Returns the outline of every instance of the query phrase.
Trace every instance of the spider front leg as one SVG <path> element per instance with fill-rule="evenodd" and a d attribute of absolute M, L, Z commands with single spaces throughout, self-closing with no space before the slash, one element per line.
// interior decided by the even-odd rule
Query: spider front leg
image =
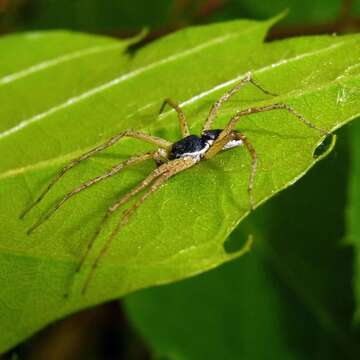
<path fill-rule="evenodd" d="M 328 135 L 327 131 L 318 127 L 288 105 L 283 103 L 277 103 L 271 105 L 258 107 L 254 107 L 237 112 L 230 120 L 226 127 L 221 132 L 213 144 L 205 154 L 205 159 L 210 159 L 223 149 L 224 145 L 228 143 L 231 140 L 238 138 L 243 142 L 252 158 L 252 163 L 248 186 L 248 190 L 249 194 L 251 207 L 254 208 L 253 191 L 253 185 L 256 171 L 257 161 L 257 157 L 255 149 L 243 134 L 234 130 L 234 129 L 241 117 L 257 113 L 281 109 L 286 110 L 307 126 L 318 131 L 323 135 Z"/>
<path fill-rule="evenodd" d="M 166 98 L 163 103 L 160 109 L 159 113 L 161 114 L 166 105 L 168 105 L 174 109 L 177 112 L 180 125 L 181 133 L 184 138 L 190 135 L 189 127 L 184 113 L 180 106 L 175 102 L 169 98 Z"/>
<path fill-rule="evenodd" d="M 318 127 L 314 124 L 308 120 L 302 115 L 295 110 L 290 106 L 286 104 L 282 103 L 278 103 L 270 105 L 250 108 L 236 112 L 234 116 L 230 120 L 226 126 L 221 132 L 217 138 L 213 145 L 205 155 L 209 158 L 214 157 L 213 153 L 217 153 L 220 145 L 230 136 L 241 117 L 246 116 L 257 113 L 269 111 L 282 109 L 287 111 L 293 115 L 299 120 L 307 126 L 314 129 L 318 131 L 325 136 L 330 135 L 327 131 L 323 129 Z"/>
<path fill-rule="evenodd" d="M 216 141 L 221 141 L 222 138 L 229 135 L 234 129 L 238 122 L 242 116 L 246 116 L 257 113 L 270 111 L 277 110 L 285 110 L 296 117 L 299 120 L 307 126 L 318 131 L 325 136 L 330 135 L 327 131 L 323 129 L 318 127 L 299 113 L 289 105 L 282 103 L 277 103 L 269 105 L 257 107 L 253 107 L 243 110 L 239 111 L 232 117 L 227 125 L 220 134 Z"/>
<path fill-rule="evenodd" d="M 164 139 L 139 132 L 137 131 L 129 130 L 115 135 L 104 143 L 96 147 L 85 153 L 79 157 L 73 160 L 62 168 L 45 189 L 38 197 L 34 202 L 21 213 L 20 219 L 24 218 L 26 214 L 30 212 L 36 205 L 40 203 L 45 196 L 58 181 L 71 169 L 77 165 L 81 162 L 91 157 L 97 153 L 110 147 L 116 143 L 121 139 L 125 137 L 129 137 L 141 140 L 149 143 L 154 144 L 168 151 L 171 149 L 172 143 Z"/>
<path fill-rule="evenodd" d="M 196 160 L 192 158 L 183 158 L 174 160 L 162 165 L 156 169 L 136 187 L 124 196 L 118 201 L 110 207 L 96 231 L 91 241 L 88 246 L 87 250 L 82 259 L 78 270 L 80 270 L 92 247 L 95 240 L 100 233 L 110 216 L 112 214 L 120 207 L 126 203 L 133 197 L 150 185 L 150 188 L 132 206 L 123 212 L 123 214 L 114 230 L 111 233 L 92 265 L 89 273 L 86 279 L 82 291 L 84 295 L 101 259 L 106 253 L 112 242 L 123 226 L 127 224 L 131 217 L 142 203 L 153 193 L 161 187 L 169 178 L 182 171 L 183 171 L 196 164 Z"/>
<path fill-rule="evenodd" d="M 252 77 L 251 72 L 248 72 L 243 79 L 242 79 L 232 88 L 218 99 L 213 105 L 203 126 L 202 132 L 212 129 L 211 128 L 214 120 L 219 110 L 223 104 L 244 87 L 247 83 L 251 83 L 253 85 L 265 94 L 273 96 L 277 96 L 277 94 L 272 93 L 268 91 L 258 84 Z"/>

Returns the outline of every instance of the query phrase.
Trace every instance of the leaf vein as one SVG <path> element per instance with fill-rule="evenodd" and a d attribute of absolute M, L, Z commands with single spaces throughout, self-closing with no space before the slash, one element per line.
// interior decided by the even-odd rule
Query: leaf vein
<path fill-rule="evenodd" d="M 32 170 L 42 168 L 53 164 L 60 163 L 66 160 L 70 160 L 84 150 L 75 152 L 33 164 L 26 166 L 12 169 L 0 175 L 0 180 L 15 176 Z M 264 67 L 252 72 L 255 74 L 263 73 L 286 63 L 297 61 L 309 56 L 315 55 L 341 46 L 350 41 L 345 41 L 329 46 L 325 48 L 308 53 L 305 53 L 286 60 L 282 60 L 278 62 Z M 211 94 L 216 91 L 232 84 L 244 77 L 244 74 L 238 76 L 201 93 L 196 95 L 180 104 L 183 107 L 191 104 Z M 295 92 L 301 95 L 303 95 L 312 91 L 317 91 L 321 88 L 325 88 L 331 84 L 340 80 L 340 76 L 338 78 L 318 88 L 306 91 L 301 91 Z M 160 119 L 164 119 L 175 110 L 171 110 L 160 115 Z M 296 93 L 292 93 L 293 96 Z M 1 132 L 0 137 L 1 139 Z"/>
<path fill-rule="evenodd" d="M 84 49 L 79 50 L 57 57 L 53 59 L 47 60 L 31 66 L 27 68 L 0 78 L 0 86 L 3 85 L 8 84 L 17 80 L 24 78 L 33 74 L 49 68 L 66 62 L 71 61 L 84 56 L 94 54 L 103 51 L 114 50 L 112 49 L 121 48 L 122 44 L 117 43 L 105 46 L 95 46 Z"/>
<path fill-rule="evenodd" d="M 30 118 L 24 120 L 15 126 L 0 133 L 0 139 L 4 138 L 17 132 L 40 120 L 80 102 L 119 84 L 135 77 L 145 72 L 187 56 L 202 50 L 215 44 L 221 43 L 228 39 L 240 35 L 237 33 L 230 33 L 217 38 L 187 50 L 186 50 L 179 54 L 174 54 L 155 62 L 132 71 L 103 84 L 93 88 L 81 94 L 71 98 L 60 104 L 49 109 Z"/>

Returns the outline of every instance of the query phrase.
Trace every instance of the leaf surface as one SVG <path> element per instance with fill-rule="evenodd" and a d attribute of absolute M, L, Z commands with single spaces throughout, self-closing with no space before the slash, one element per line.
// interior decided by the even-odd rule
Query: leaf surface
<path fill-rule="evenodd" d="M 348 215 L 347 222 L 348 229 L 347 236 L 347 240 L 355 247 L 355 257 L 354 268 L 355 274 L 353 280 L 353 285 L 355 290 L 356 310 L 354 320 L 358 326 L 360 319 L 360 239 L 360 225 L 359 221 L 360 215 L 360 150 L 360 128 L 358 122 L 356 122 L 350 127 L 351 141 L 351 167 L 349 183 L 349 201 L 347 215 Z"/>
<path fill-rule="evenodd" d="M 251 253 L 198 276 L 176 283 L 144 290 L 127 296 L 124 302 L 132 324 L 159 358 L 169 358 L 174 360 L 237 359 L 259 360 L 268 358 L 268 354 L 277 359 L 358 359 L 360 354 L 359 337 L 352 330 L 352 319 L 354 308 L 352 282 L 353 253 L 350 246 L 344 246 L 342 239 L 346 231 L 344 212 L 346 206 L 348 170 L 349 164 L 346 131 L 341 131 L 336 149 L 295 186 L 281 193 L 238 226 L 226 241 L 228 248 L 236 249 L 243 245 L 249 233 L 253 234 L 254 242 Z"/>
<path fill-rule="evenodd" d="M 249 86 L 225 106 L 214 127 L 222 127 L 234 112 L 247 106 L 285 102 L 319 126 L 332 131 L 360 114 L 359 93 L 359 36 L 299 38 L 264 44 L 263 39 L 273 20 L 263 22 L 239 21 L 187 29 L 166 37 L 143 48 L 131 57 L 125 50 L 129 43 L 72 33 L 36 33 L 8 37 L 0 42 L 1 49 L 7 53 L 6 69 L 0 79 L 0 141 L 0 223 L 0 326 L 7 330 L 0 335 L 0 350 L 7 349 L 50 322 L 78 310 L 149 286 L 175 281 L 207 270 L 240 255 L 244 252 L 227 253 L 222 243 L 249 211 L 249 201 L 246 189 L 250 168 L 249 155 L 241 148 L 226 152 L 173 178 L 146 202 L 119 235 L 99 267 L 86 296 L 81 296 L 80 291 L 89 267 L 74 278 L 75 268 L 106 208 L 138 182 L 155 167 L 151 163 L 140 165 L 82 193 L 72 200 L 32 236 L 26 236 L 26 229 L 66 192 L 132 154 L 148 150 L 148 146 L 132 140 L 125 140 L 104 153 L 78 166 L 57 185 L 41 205 L 22 221 L 18 219 L 20 212 L 39 194 L 59 168 L 68 161 L 120 131 L 131 128 L 145 131 L 174 141 L 180 136 L 174 111 L 167 111 L 159 119 L 156 115 L 163 99 L 170 96 L 180 102 L 187 113 L 192 131 L 197 133 L 212 103 L 250 70 L 262 86 L 280 95 L 272 99 Z M 256 148 L 259 164 L 254 187 L 255 202 L 259 204 L 293 183 L 317 162 L 313 154 L 323 137 L 316 131 L 308 128 L 284 111 L 273 111 L 244 118 L 239 126 Z M 116 223 L 119 213 L 97 240 L 88 260 L 89 265 L 100 250 L 110 230 Z M 38 53 L 34 52 L 33 59 L 10 60 L 16 57 L 16 48 L 30 48 L 37 40 Z M 70 288 L 70 299 L 62 297 Z"/>

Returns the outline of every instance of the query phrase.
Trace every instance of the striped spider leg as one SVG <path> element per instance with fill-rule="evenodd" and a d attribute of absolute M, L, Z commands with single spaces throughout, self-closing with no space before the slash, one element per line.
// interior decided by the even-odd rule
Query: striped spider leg
<path fill-rule="evenodd" d="M 161 165 L 156 169 L 137 186 L 125 195 L 108 209 L 106 214 L 102 220 L 89 244 L 87 251 L 88 254 L 95 240 L 112 214 L 122 206 L 127 203 L 130 199 L 142 191 L 148 188 L 142 196 L 129 208 L 124 211 L 120 219 L 103 246 L 92 265 L 82 289 L 82 295 L 86 292 L 90 282 L 100 261 L 109 248 L 112 242 L 119 232 L 128 222 L 130 218 L 141 204 L 153 193 L 161 187 L 168 179 L 176 174 L 189 168 L 197 163 L 197 160 L 190 157 L 175 159 Z M 87 255 L 86 253 L 81 263 L 83 263 Z"/>
<path fill-rule="evenodd" d="M 248 73 L 242 80 L 226 93 L 213 105 L 205 122 L 202 133 L 202 137 L 191 135 L 189 129 L 185 114 L 179 105 L 170 98 L 164 100 L 159 112 L 161 113 L 167 104 L 171 106 L 177 113 L 183 139 L 173 144 L 172 149 L 169 155 L 170 162 L 161 166 L 157 169 L 136 188 L 131 191 L 111 207 L 109 209 L 95 233 L 89 245 L 88 251 L 90 251 L 91 247 L 110 215 L 137 193 L 142 190 L 152 181 L 154 176 L 164 168 L 168 169 L 154 181 L 150 188 L 132 207 L 125 211 L 117 226 L 111 234 L 99 255 L 93 264 L 90 272 L 87 278 L 82 292 L 85 293 L 92 277 L 101 259 L 105 254 L 111 243 L 123 226 L 128 222 L 129 218 L 151 193 L 155 191 L 170 177 L 194 165 L 204 158 L 206 152 L 211 146 L 214 140 L 207 137 L 211 132 L 210 127 L 218 112 L 223 103 L 225 102 L 242 88 L 245 84 L 250 83 L 266 94 L 276 96 L 263 88 L 252 79 L 251 73 Z M 251 153 L 255 155 L 255 150 L 243 135 L 240 134 L 234 139 L 237 146 L 243 142 Z M 224 144 L 223 149 L 233 147 L 233 145 Z M 80 267 L 86 256 L 80 262 Z M 229 144 L 233 140 L 229 138 Z"/>
<path fill-rule="evenodd" d="M 252 161 L 249 179 L 248 182 L 248 191 L 251 209 L 253 209 L 255 205 L 253 197 L 253 188 L 257 165 L 257 155 L 256 150 L 244 134 L 236 130 L 234 130 L 241 117 L 261 112 L 265 112 L 269 111 L 282 109 L 287 111 L 307 126 L 318 131 L 326 137 L 329 133 L 325 130 L 318 127 L 295 110 L 290 106 L 284 103 L 276 103 L 266 106 L 253 107 L 236 112 L 234 116 L 230 120 L 226 126 L 219 134 L 213 144 L 205 154 L 205 159 L 210 159 L 215 156 L 218 152 L 222 151 L 225 146 L 233 141 L 240 141 L 246 148 L 251 157 Z"/>
<path fill-rule="evenodd" d="M 79 157 L 71 161 L 62 168 L 55 176 L 41 194 L 37 197 L 35 201 L 30 204 L 20 215 L 20 219 L 23 219 L 34 207 L 40 203 L 45 196 L 58 181 L 70 170 L 81 162 L 110 147 L 117 143 L 121 139 L 125 137 L 129 137 L 145 141 L 146 142 L 154 144 L 164 149 L 169 150 L 173 144 L 163 139 L 145 134 L 138 131 L 129 130 L 120 133 L 107 140 L 106 142 L 98 146 L 83 154 Z M 97 182 L 101 180 L 95 181 Z"/>
<path fill-rule="evenodd" d="M 101 151 L 110 147 L 124 137 L 132 137 L 158 146 L 157 150 L 132 157 L 114 166 L 105 173 L 94 178 L 82 184 L 68 193 L 34 224 L 28 231 L 29 235 L 45 222 L 72 197 L 92 186 L 120 172 L 126 168 L 146 160 L 154 160 L 158 166 L 148 176 L 111 206 L 108 209 L 90 240 L 75 272 L 81 270 L 97 238 L 104 228 L 110 218 L 116 211 L 138 195 L 139 197 L 130 207 L 124 210 L 114 229 L 112 230 L 92 264 L 83 286 L 81 293 L 85 293 L 99 264 L 120 231 L 129 221 L 132 216 L 148 197 L 156 191 L 171 177 L 193 166 L 203 160 L 210 159 L 223 150 L 244 145 L 251 157 L 252 161 L 248 185 L 248 191 L 251 208 L 254 208 L 253 187 L 257 164 L 257 155 L 255 149 L 245 135 L 234 128 L 242 116 L 279 109 L 287 110 L 306 125 L 327 136 L 327 132 L 306 119 L 287 104 L 279 103 L 266 106 L 253 107 L 236 112 L 224 129 L 211 129 L 220 107 L 248 83 L 253 85 L 267 95 L 275 95 L 264 89 L 252 79 L 250 72 L 244 78 L 217 100 L 211 108 L 203 126 L 200 136 L 190 134 L 189 127 L 184 114 L 180 106 L 169 98 L 165 99 L 161 107 L 160 114 L 167 104 L 177 112 L 182 138 L 173 144 L 167 140 L 132 130 L 125 131 L 111 138 L 107 141 L 70 162 L 55 176 L 47 187 L 40 195 L 20 216 L 23 217 L 40 202 L 57 182 L 71 169 L 78 164 Z"/>
<path fill-rule="evenodd" d="M 49 184 L 37 198 L 21 213 L 20 218 L 23 219 L 34 207 L 38 205 L 52 188 L 67 172 L 80 163 L 115 144 L 122 138 L 127 137 L 138 139 L 159 146 L 158 150 L 134 156 L 114 166 L 105 173 L 87 181 L 69 192 L 58 202 L 54 205 L 27 230 L 28 236 L 53 216 L 55 212 L 61 208 L 66 202 L 79 193 L 100 182 L 120 172 L 127 167 L 134 165 L 146 160 L 152 159 L 159 167 L 137 187 L 122 198 L 119 204 L 125 204 L 129 199 L 140 191 L 151 185 L 150 190 L 131 208 L 127 210 L 122 221 L 128 221 L 130 217 L 145 199 L 152 193 L 161 186 L 163 182 L 176 173 L 188 167 L 190 163 L 188 160 L 174 161 L 173 167 L 169 168 L 163 163 L 169 163 L 168 157 L 173 144 L 167 140 L 132 130 L 128 130 L 114 136 L 102 144 L 94 148 L 68 163 L 56 174 Z M 184 113 L 177 104 L 169 99 L 166 99 L 161 108 L 161 112 L 166 104 L 170 105 L 178 114 L 181 132 L 183 137 L 188 136 L 189 130 Z M 92 247 L 93 243 L 110 214 L 114 212 L 120 205 L 110 207 L 106 216 L 93 237 L 79 263 L 76 272 L 80 271 L 86 258 Z M 94 268 L 94 270 L 97 265 L 98 259 Z M 104 250 L 100 253 L 104 254 Z"/>

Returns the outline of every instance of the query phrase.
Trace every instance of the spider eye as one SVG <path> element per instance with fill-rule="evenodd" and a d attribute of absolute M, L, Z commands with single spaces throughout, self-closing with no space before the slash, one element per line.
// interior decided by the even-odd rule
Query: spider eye
<path fill-rule="evenodd" d="M 206 141 L 212 141 L 216 140 L 220 133 L 221 133 L 222 129 L 216 129 L 212 130 L 206 130 L 202 133 L 201 138 Z"/>

